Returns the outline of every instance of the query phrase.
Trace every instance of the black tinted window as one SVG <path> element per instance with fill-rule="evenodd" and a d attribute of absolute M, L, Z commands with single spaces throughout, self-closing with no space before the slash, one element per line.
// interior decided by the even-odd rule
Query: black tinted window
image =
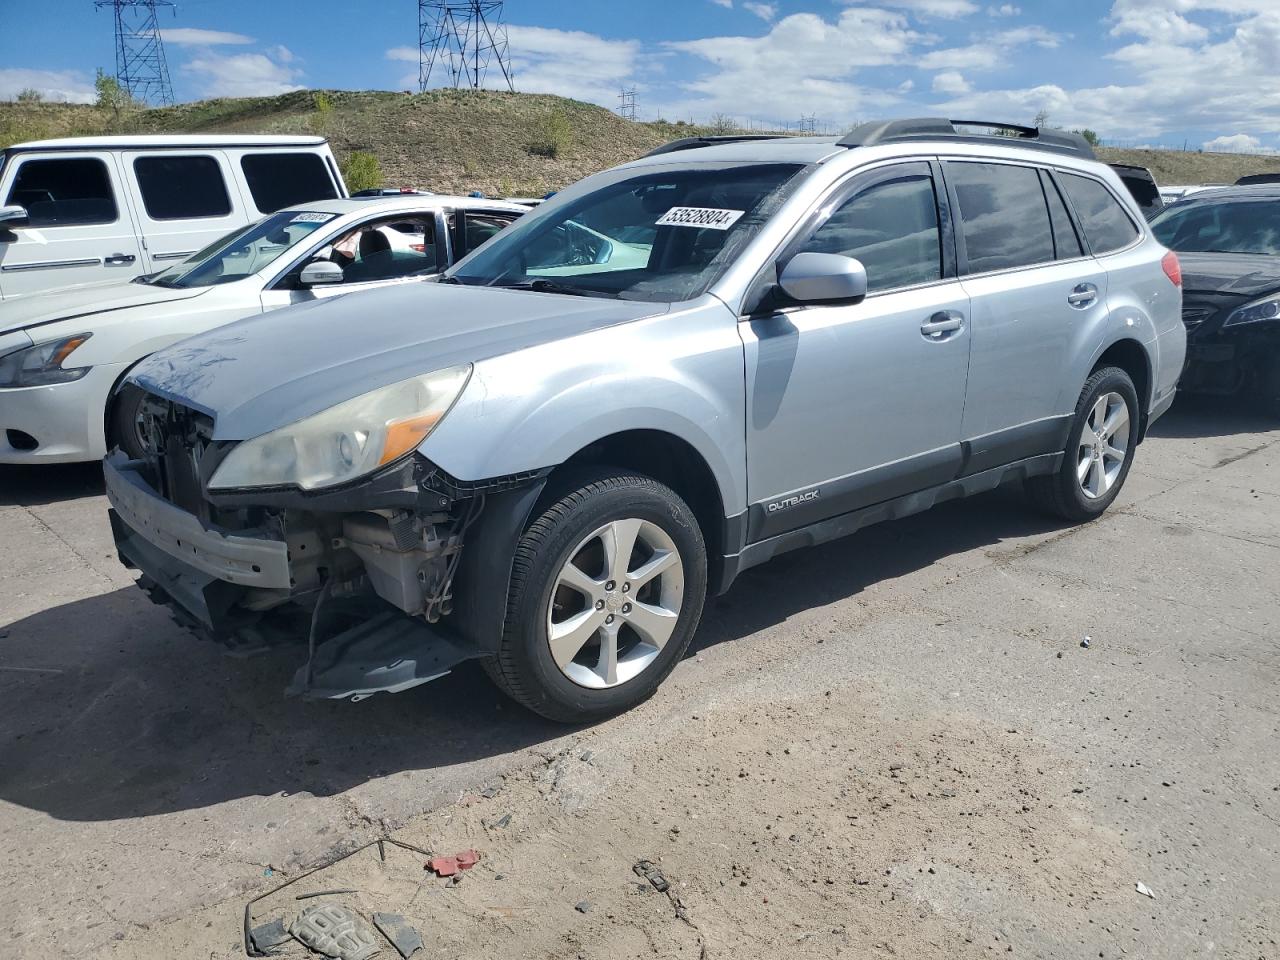
<path fill-rule="evenodd" d="M 6 203 L 26 207 L 31 227 L 104 224 L 116 222 L 117 208 L 106 165 L 101 159 L 80 157 L 25 161 L 20 164 Z"/>
<path fill-rule="evenodd" d="M 1270 197 L 1261 197 L 1254 199 L 1235 199 L 1227 201 L 1189 201 L 1170 206 L 1152 222 L 1152 230 L 1158 240 L 1171 249 L 1181 252 L 1215 252 L 1257 254 L 1273 256 L 1280 255 L 1280 201 Z"/>
<path fill-rule="evenodd" d="M 1138 230 L 1121 205 L 1107 188 L 1099 182 L 1088 178 L 1069 174 L 1060 174 L 1061 181 L 1080 221 L 1087 239 L 1094 254 L 1101 254 L 1113 251 L 1128 245 L 1138 236 Z"/>
<path fill-rule="evenodd" d="M 191 219 L 222 217 L 229 215 L 232 208 L 222 173 L 217 160 L 208 156 L 153 156 L 134 159 L 134 169 L 147 215 L 154 220 Z"/>
<path fill-rule="evenodd" d="M 850 198 L 820 227 L 803 247 L 802 251 L 838 254 L 856 258 L 866 266 L 869 291 L 873 292 L 941 279 L 941 252 L 936 203 L 931 176 L 908 176 L 874 185 Z"/>
<path fill-rule="evenodd" d="M 256 206 L 262 213 L 271 213 L 289 206 L 338 197 L 334 185 L 321 158 L 314 154 L 281 154 L 252 154 L 242 157 L 241 166 Z"/>
<path fill-rule="evenodd" d="M 1058 189 L 1046 175 L 1044 179 L 1044 186 L 1051 214 L 1057 259 L 1069 259 L 1083 255 L 1083 248 L 1072 224 L 1065 205 Z"/>
<path fill-rule="evenodd" d="M 1055 258 L 1052 228 L 1038 172 L 1034 168 L 986 163 L 954 163 L 947 165 L 947 176 L 954 185 L 960 208 L 959 217 L 965 244 L 969 273 L 979 273 L 1049 262 Z"/>

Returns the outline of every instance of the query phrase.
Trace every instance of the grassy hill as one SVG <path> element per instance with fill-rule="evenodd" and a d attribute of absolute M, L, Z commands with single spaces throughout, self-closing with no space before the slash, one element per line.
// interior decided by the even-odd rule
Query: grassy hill
<path fill-rule="evenodd" d="M 341 161 L 357 150 L 377 157 L 387 186 L 415 186 L 440 192 L 466 192 L 477 189 L 496 195 L 536 195 L 562 187 L 585 175 L 638 156 L 662 142 L 708 130 L 681 123 L 625 121 L 603 107 L 547 95 L 441 90 L 420 94 L 384 92 L 302 91 L 269 98 L 218 99 L 116 115 L 105 108 L 62 104 L 0 104 L 0 146 L 38 138 L 107 133 L 307 133 L 328 136 Z M 1280 171 L 1280 157 L 1103 148 L 1100 152 L 1104 160 L 1147 165 L 1161 183 L 1231 182 L 1244 173 Z"/>

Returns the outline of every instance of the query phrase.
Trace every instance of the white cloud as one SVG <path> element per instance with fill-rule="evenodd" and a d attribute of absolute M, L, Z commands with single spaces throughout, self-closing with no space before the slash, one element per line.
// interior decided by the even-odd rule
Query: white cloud
<path fill-rule="evenodd" d="M 897 91 L 902 94 L 910 93 L 914 89 L 915 85 L 913 80 L 907 79 L 897 86 Z"/>
<path fill-rule="evenodd" d="M 160 30 L 162 40 L 165 44 L 189 46 L 246 45 L 254 42 L 253 38 L 237 33 L 196 28 L 170 28 Z"/>
<path fill-rule="evenodd" d="M 936 93 L 953 96 L 968 93 L 973 89 L 965 79 L 962 74 L 956 71 L 945 71 L 934 76 L 932 83 L 932 90 Z"/>
<path fill-rule="evenodd" d="M 775 3 L 757 2 L 753 2 L 753 0 L 746 0 L 743 4 L 743 8 L 767 22 L 771 22 L 775 19 L 777 12 L 777 7 Z"/>
<path fill-rule="evenodd" d="M 948 69 L 993 70 L 1007 65 L 1009 56 L 1016 48 L 1032 45 L 1044 48 L 1054 48 L 1060 45 L 1062 38 L 1041 26 L 1030 25 L 1002 31 L 979 39 L 967 46 L 934 50 L 925 54 L 917 61 L 917 65 L 925 69 Z"/>
<path fill-rule="evenodd" d="M 1013 4 L 1006 3 L 998 6 L 988 6 L 987 13 L 993 17 L 1011 17 L 1021 15 L 1021 8 Z"/>
<path fill-rule="evenodd" d="M 507 27 L 510 53 L 516 88 L 522 92 L 540 92 L 615 105 L 618 85 L 632 76 L 640 49 L 640 42 L 628 40 L 609 40 L 590 33 L 512 24 Z M 486 83 L 497 87 L 493 70 Z"/>
<path fill-rule="evenodd" d="M 75 103 L 91 103 L 96 101 L 96 92 L 91 78 L 74 71 L 53 71 L 33 69 L 0 67 L 0 100 L 14 99 L 23 90 L 34 89 L 48 101 Z"/>
<path fill-rule="evenodd" d="M 1258 138 L 1244 133 L 1240 133 L 1232 135 L 1223 135 L 1207 141 L 1202 144 L 1202 149 L 1209 152 L 1244 152 L 1257 151 L 1262 148 L 1262 143 Z"/>
<path fill-rule="evenodd" d="M 181 70 L 190 77 L 204 97 L 234 97 L 275 95 L 300 89 L 301 70 L 288 64 L 293 58 L 286 48 L 275 48 L 276 58 L 263 53 L 246 53 L 230 55 L 221 55 L 210 52 L 196 57 L 181 66 Z M 287 59 L 278 56 L 282 50 Z"/>
<path fill-rule="evenodd" d="M 733 4 L 733 0 L 711 0 L 709 1 L 723 8 L 732 9 Z"/>
<path fill-rule="evenodd" d="M 398 61 L 418 63 L 420 51 L 415 47 L 402 46 L 389 49 L 384 54 L 385 59 L 393 61 Z"/>
<path fill-rule="evenodd" d="M 913 13 L 921 17 L 932 17 L 944 19 L 956 19 L 968 16 L 978 11 L 979 5 L 971 0 L 879 0 L 877 6 L 899 9 Z M 858 0 L 840 0 L 844 3 L 851 4 Z"/>

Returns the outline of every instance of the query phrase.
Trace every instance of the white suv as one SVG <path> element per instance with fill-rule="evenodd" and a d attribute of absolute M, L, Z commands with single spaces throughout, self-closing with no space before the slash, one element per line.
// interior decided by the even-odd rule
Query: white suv
<path fill-rule="evenodd" d="M 63 139 L 16 144 L 0 152 L 0 300 L 86 283 L 126 280 L 184 260 L 216 239 L 263 216 L 300 203 L 345 197 L 347 193 L 326 140 L 316 136 L 123 136 Z"/>

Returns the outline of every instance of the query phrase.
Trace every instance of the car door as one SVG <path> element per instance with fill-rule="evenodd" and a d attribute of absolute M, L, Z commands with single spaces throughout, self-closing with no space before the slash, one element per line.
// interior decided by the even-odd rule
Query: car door
<path fill-rule="evenodd" d="M 515 221 L 522 214 L 503 209 L 458 209 L 450 218 L 452 231 L 452 257 L 455 262 L 468 254 Z"/>
<path fill-rule="evenodd" d="M 263 290 L 261 297 L 263 310 L 400 283 L 419 282 L 437 274 L 447 263 L 447 244 L 439 242 L 443 234 L 438 212 L 428 211 L 395 214 L 369 218 L 353 225 L 348 224 L 319 241 Z M 327 259 L 343 267 L 344 281 L 304 288 L 299 280 L 303 266 L 318 259 Z"/>
<path fill-rule="evenodd" d="M 1034 165 L 990 160 L 945 160 L 944 170 L 956 214 L 957 253 L 964 286 L 972 303 L 972 351 L 962 433 L 969 447 L 965 473 L 974 473 L 1063 448 L 1075 398 L 1062 393 L 1063 373 L 1072 343 L 1078 342 L 1081 325 L 1090 323 L 1105 306 L 1107 274 L 1085 251 L 1051 176 Z"/>
<path fill-rule="evenodd" d="M 246 210 L 238 192 L 231 189 L 227 157 L 219 151 L 148 150 L 126 152 L 122 156 L 125 178 L 138 198 L 137 211 L 148 270 L 161 270 L 175 262 L 184 260 L 231 231 L 258 217 Z"/>
<path fill-rule="evenodd" d="M 72 285 L 133 277 L 142 271 L 141 250 L 137 232 L 115 157 L 109 152 L 50 152 L 19 153 L 6 179 L 7 184 L 0 205 L 20 205 L 28 211 L 27 225 L 5 232 L 0 229 L 0 269 L 5 297 L 42 292 Z"/>
<path fill-rule="evenodd" d="M 947 481 L 955 476 L 961 464 L 960 434 L 969 357 L 969 300 L 955 273 L 953 244 L 936 163 L 917 161 L 885 165 L 858 175 L 828 200 L 778 260 L 777 269 L 802 250 L 841 254 L 861 259 L 867 271 L 869 296 L 855 304 L 794 306 L 746 316 L 739 326 L 746 350 L 749 540 L 756 541 Z"/>

